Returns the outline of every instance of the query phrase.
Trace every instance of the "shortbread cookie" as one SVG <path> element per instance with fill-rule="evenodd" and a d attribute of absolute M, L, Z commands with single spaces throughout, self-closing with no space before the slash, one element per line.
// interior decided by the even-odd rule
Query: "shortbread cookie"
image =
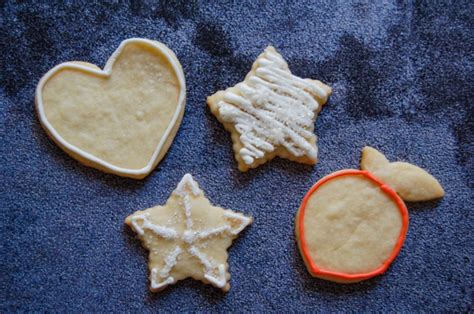
<path fill-rule="evenodd" d="M 240 171 L 246 171 L 268 161 L 277 156 L 302 163 L 313 164 L 317 163 L 317 154 L 316 137 L 314 133 L 314 125 L 317 115 L 331 93 L 331 88 L 319 81 L 299 78 L 291 73 L 283 57 L 270 45 L 256 60 L 244 81 L 224 91 L 219 91 L 206 99 L 211 111 L 231 134 L 235 156 Z"/>
<path fill-rule="evenodd" d="M 40 81 L 36 90 L 36 106 L 41 124 L 51 138 L 65 151 L 71 156 L 88 166 L 118 175 L 135 178 L 142 178 L 148 175 L 165 155 L 179 127 L 184 112 L 186 91 L 185 80 L 181 65 L 173 52 L 163 44 L 155 41 L 135 38 L 123 41 L 107 62 L 103 70 L 92 64 L 84 62 L 65 62 L 51 69 Z"/>
<path fill-rule="evenodd" d="M 308 269 L 313 276 L 338 282 L 355 282 L 369 278 L 385 271 L 388 266 L 398 253 L 403 243 L 408 225 L 408 214 L 404 203 L 396 193 L 366 171 L 354 170 L 343 170 L 329 175 L 320 180 L 308 193 L 304 199 L 296 219 L 296 233 L 301 253 Z"/>
<path fill-rule="evenodd" d="M 125 222 L 137 233 L 145 248 L 149 250 L 150 290 L 158 291 L 187 277 L 191 277 L 227 291 L 230 287 L 229 281 L 230 277 L 227 261 L 228 256 L 227 251 L 233 240 L 242 230 L 252 222 L 252 218 L 236 212 L 211 205 L 191 175 L 186 174 L 176 188 L 164 206 L 158 206 L 137 212 L 126 218 Z"/>
<path fill-rule="evenodd" d="M 390 170 L 389 163 L 382 154 L 371 148 L 364 148 L 362 160 L 363 167 L 375 172 L 348 169 L 333 173 L 319 180 L 310 190 L 304 198 L 296 217 L 296 235 L 301 253 L 308 270 L 315 277 L 343 283 L 349 283 L 364 280 L 383 273 L 399 253 L 405 239 L 408 227 L 408 213 L 404 202 L 397 192 L 408 197 L 408 199 L 431 199 L 443 196 L 442 188 L 436 180 L 425 171 L 415 166 L 404 163 L 402 170 Z M 416 180 L 416 186 L 411 183 L 410 179 Z M 382 174 L 381 178 L 376 174 Z M 399 179 L 394 178 L 398 175 Z"/>
<path fill-rule="evenodd" d="M 418 201 L 426 201 L 440 198 L 444 196 L 444 191 L 441 185 L 434 177 L 424 170 L 411 164 L 404 162 L 394 162 L 390 163 L 385 156 L 373 148 L 369 147 L 365 147 L 362 152 L 361 169 L 370 171 L 372 173 L 395 190 L 404 200 L 413 202 Z"/>

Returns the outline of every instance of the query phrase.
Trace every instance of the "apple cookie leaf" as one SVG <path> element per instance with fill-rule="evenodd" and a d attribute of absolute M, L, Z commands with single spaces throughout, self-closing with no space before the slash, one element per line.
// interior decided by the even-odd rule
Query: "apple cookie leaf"
<path fill-rule="evenodd" d="M 368 170 L 396 191 L 400 195 L 403 200 L 412 202 L 419 201 L 426 201 L 436 199 L 443 197 L 445 193 L 441 185 L 434 177 L 424 170 L 414 165 L 404 162 L 389 162 L 384 155 L 375 149 L 370 147 L 365 147 L 362 151 L 361 165 L 360 166 L 362 170 Z"/>

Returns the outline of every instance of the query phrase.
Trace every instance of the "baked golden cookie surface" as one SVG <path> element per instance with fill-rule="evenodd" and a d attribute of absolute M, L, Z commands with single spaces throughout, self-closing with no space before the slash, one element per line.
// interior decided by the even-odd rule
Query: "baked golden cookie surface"
<path fill-rule="evenodd" d="M 270 45 L 256 60 L 243 82 L 223 91 L 219 91 L 206 99 L 210 110 L 231 134 L 235 157 L 238 163 L 239 170 L 246 171 L 270 160 L 277 156 L 302 163 L 313 164 L 317 163 L 317 156 L 316 137 L 314 133 L 314 125 L 317 115 L 331 93 L 331 88 L 318 80 L 303 79 L 292 74 L 283 57 Z"/>
<path fill-rule="evenodd" d="M 384 155 L 373 148 L 365 146 L 362 152 L 361 169 L 369 171 L 393 188 L 404 200 L 413 202 L 418 201 L 427 201 L 440 198 L 444 196 L 444 191 L 441 185 L 434 177 L 424 170 L 414 165 L 404 162 L 389 162 Z"/>
<path fill-rule="evenodd" d="M 164 206 L 157 206 L 142 211 L 138 211 L 126 218 L 125 223 L 131 227 L 137 234 L 145 248 L 149 250 L 150 290 L 155 291 L 162 290 L 167 286 L 185 278 L 190 277 L 212 285 L 225 291 L 230 289 L 227 258 L 228 258 L 227 250 L 240 232 L 252 222 L 252 218 L 236 212 L 211 205 L 191 175 L 186 174 L 173 192 Z"/>
<path fill-rule="evenodd" d="M 441 197 L 445 194 L 438 181 L 425 171 L 418 167 L 407 163 L 389 163 L 385 157 L 373 148 L 367 147 L 363 150 L 361 165 L 365 170 L 348 169 L 335 172 L 319 180 L 306 194 L 296 216 L 295 229 L 299 249 L 309 272 L 314 276 L 323 279 L 344 283 L 356 282 L 384 273 L 400 251 L 408 231 L 408 212 L 403 199 L 412 200 L 427 200 Z M 404 164 L 402 171 L 397 167 L 391 168 L 392 164 Z"/>
<path fill-rule="evenodd" d="M 179 127 L 184 111 L 186 92 L 184 75 L 179 61 L 171 50 L 159 42 L 137 38 L 123 41 L 107 62 L 103 70 L 92 64 L 84 62 L 65 62 L 51 69 L 40 81 L 36 90 L 36 108 L 42 125 L 50 137 L 69 155 L 87 165 L 104 171 L 127 177 L 142 178 L 150 173 L 166 153 Z"/>
<path fill-rule="evenodd" d="M 306 196 L 298 212 L 296 220 L 296 234 L 301 252 L 308 269 L 312 275 L 324 279 L 345 283 L 363 280 L 385 271 L 400 250 L 408 228 L 408 212 L 403 202 L 394 191 L 366 171 L 349 169 L 336 172 L 325 177 L 316 183 Z"/>

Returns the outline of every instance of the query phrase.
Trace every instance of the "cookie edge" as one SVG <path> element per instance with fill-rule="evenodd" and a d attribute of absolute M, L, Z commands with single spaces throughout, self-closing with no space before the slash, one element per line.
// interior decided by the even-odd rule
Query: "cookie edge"
<path fill-rule="evenodd" d="M 405 241 L 408 229 L 409 221 L 408 211 L 404 202 L 400 196 L 391 188 L 368 171 L 352 169 L 346 169 L 334 172 L 325 176 L 316 182 L 308 191 L 305 195 L 295 217 L 295 234 L 299 250 L 308 272 L 314 277 L 339 283 L 349 284 L 369 279 L 382 274 L 386 271 L 398 255 Z M 346 175 L 361 175 L 378 185 L 382 191 L 389 195 L 396 203 L 402 217 L 402 225 L 398 239 L 388 259 L 384 261 L 380 267 L 372 271 L 366 273 L 350 274 L 339 272 L 320 269 L 314 263 L 309 255 L 306 245 L 305 237 L 303 228 L 304 212 L 307 203 L 312 194 L 322 185 L 331 180 Z"/>
<path fill-rule="evenodd" d="M 253 163 L 248 165 L 243 160 L 239 153 L 240 149 L 244 147 L 241 142 L 239 133 L 231 123 L 224 122 L 221 118 L 216 104 L 223 99 L 224 93 L 236 87 L 235 85 L 223 90 L 219 90 L 210 96 L 208 96 L 206 101 L 212 113 L 217 119 L 231 135 L 233 145 L 234 157 L 237 162 L 239 171 L 246 172 L 270 161 L 276 157 L 308 165 L 314 165 L 318 162 L 318 158 L 312 159 L 306 156 L 296 157 L 282 147 L 277 147 L 272 153 L 267 153 L 264 157 L 255 159 Z M 332 93 L 332 88 L 321 81 L 305 78 L 302 79 L 311 81 L 317 84 L 326 91 L 327 97 L 315 100 L 319 103 L 318 109 L 315 111 L 315 115 L 318 116 L 323 107 L 327 102 Z M 244 81 L 254 72 L 258 66 L 258 60 L 264 55 L 266 50 L 268 49 L 279 54 L 279 53 L 273 46 L 269 45 L 258 56 L 252 64 L 251 68 L 245 76 Z M 315 132 L 315 128 L 313 125 L 313 132 L 315 135 L 315 142 L 311 143 L 318 151 L 317 140 L 317 136 Z"/>
<path fill-rule="evenodd" d="M 122 41 L 118 48 L 114 51 L 107 61 L 103 69 L 93 64 L 81 61 L 64 62 L 57 65 L 48 71 L 40 80 L 36 88 L 35 95 L 35 108 L 42 127 L 51 139 L 64 151 L 74 159 L 89 167 L 120 176 L 138 179 L 142 179 L 149 175 L 163 158 L 171 145 L 176 135 L 182 120 L 186 103 L 186 85 L 185 78 L 182 66 L 173 51 L 163 44 L 157 41 L 141 38 L 131 38 Z M 125 168 L 116 166 L 89 153 L 82 150 L 63 139 L 50 123 L 47 118 L 44 111 L 42 97 L 42 92 L 45 85 L 51 77 L 63 68 L 74 68 L 102 76 L 111 76 L 113 66 L 126 45 L 134 43 L 143 43 L 153 47 L 158 50 L 167 59 L 174 71 L 178 79 L 180 86 L 180 90 L 177 107 L 169 124 L 153 153 L 149 161 L 145 167 L 138 169 Z"/>

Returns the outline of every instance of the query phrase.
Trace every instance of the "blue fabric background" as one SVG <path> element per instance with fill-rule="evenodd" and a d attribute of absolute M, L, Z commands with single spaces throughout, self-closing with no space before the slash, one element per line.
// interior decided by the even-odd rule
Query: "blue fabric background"
<path fill-rule="evenodd" d="M 460 311 L 473 310 L 473 173 L 474 169 L 473 46 L 473 1 L 390 2 L 309 2 L 235 3 L 163 2 L 101 3 L 17 3 L 1 1 L 0 171 L 1 269 L 0 310 L 101 311 L 244 311 L 249 310 Z M 140 181 L 112 176 L 83 166 L 58 149 L 41 128 L 34 110 L 34 89 L 41 75 L 62 61 L 83 60 L 102 66 L 121 41 L 132 36 L 160 40 L 174 50 L 183 65 L 188 87 L 186 112 L 178 134 L 165 159 L 147 179 Z M 357 168 L 362 147 L 369 144 L 383 151 L 390 160 L 404 160 L 422 166 L 440 180 L 447 194 L 438 202 L 408 204 L 411 219 L 407 239 L 401 252 L 386 274 L 358 284 L 342 285 L 315 279 L 308 274 L 298 252 L 293 232 L 294 216 L 305 192 L 323 175 L 345 168 Z M 323 80 L 335 91 L 316 122 L 321 161 L 314 167 L 278 159 L 249 172 L 239 174 L 233 157 L 230 136 L 210 113 L 205 103 L 206 96 L 241 81 L 257 56 L 270 43 L 283 54 L 295 75 Z M 217 289 L 190 279 L 154 294 L 148 291 L 146 252 L 122 220 L 136 210 L 163 203 L 185 173 L 192 173 L 213 203 L 253 215 L 256 222 L 237 239 L 230 251 L 231 290 L 225 295 Z"/>

